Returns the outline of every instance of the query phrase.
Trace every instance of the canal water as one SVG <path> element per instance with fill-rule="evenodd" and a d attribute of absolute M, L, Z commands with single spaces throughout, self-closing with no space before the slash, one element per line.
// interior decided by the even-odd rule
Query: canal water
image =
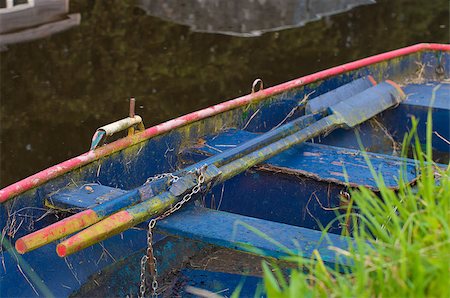
<path fill-rule="evenodd" d="M 6 45 L 0 54 L 0 188 L 45 168 L 87 151 L 93 134 L 97 127 L 127 116 L 129 96 L 137 98 L 136 113 L 142 116 L 147 127 L 161 122 L 250 92 L 251 84 L 255 78 L 262 78 L 266 87 L 350 61 L 421 42 L 449 43 L 449 1 L 394 0 L 314 1 L 300 0 L 211 1 L 214 5 L 205 8 L 204 1 L 189 0 L 179 1 L 100 1 L 79 0 L 70 2 L 70 13 L 79 13 L 81 17 L 79 25 L 51 36 L 23 43 Z M 310 7 L 315 2 L 319 3 L 319 7 Z"/>

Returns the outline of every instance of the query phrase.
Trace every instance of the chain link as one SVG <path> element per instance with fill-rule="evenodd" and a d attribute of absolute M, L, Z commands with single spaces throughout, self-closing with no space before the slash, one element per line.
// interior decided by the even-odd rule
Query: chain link
<path fill-rule="evenodd" d="M 171 178 L 170 183 L 174 183 L 177 182 L 180 177 L 177 176 L 172 174 L 173 173 L 164 173 L 162 174 L 158 174 L 152 177 L 149 177 L 143 185 L 147 185 L 152 182 L 158 180 L 168 177 L 170 177 Z"/>
<path fill-rule="evenodd" d="M 201 190 L 201 187 L 205 180 L 204 171 L 206 169 L 206 165 L 200 168 L 187 172 L 192 173 L 197 175 L 197 184 L 192 188 L 191 192 L 187 194 L 178 202 L 173 206 L 157 217 L 150 220 L 148 225 L 147 240 L 147 247 L 146 254 L 141 259 L 140 287 L 139 288 L 139 297 L 145 297 L 146 287 L 146 265 L 148 265 L 150 275 L 152 279 L 152 285 L 151 283 L 152 292 L 151 297 L 158 297 L 157 291 L 158 287 L 157 274 L 157 261 L 154 255 L 152 241 L 153 243 L 153 236 L 152 231 L 158 221 L 170 215 L 178 210 L 196 194 Z M 179 177 L 169 173 L 165 173 L 147 179 L 146 184 L 158 179 L 161 179 L 167 177 L 171 177 L 171 183 L 178 181 Z"/>

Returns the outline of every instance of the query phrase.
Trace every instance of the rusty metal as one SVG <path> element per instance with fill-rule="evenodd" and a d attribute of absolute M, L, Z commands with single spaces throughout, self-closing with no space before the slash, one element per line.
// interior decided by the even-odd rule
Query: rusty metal
<path fill-rule="evenodd" d="M 132 97 L 130 99 L 130 105 L 129 116 L 130 118 L 134 118 L 135 116 L 135 99 L 136 98 Z"/>
<path fill-rule="evenodd" d="M 135 118 L 135 98 L 133 97 L 131 97 L 130 100 L 129 117 L 131 118 Z M 134 126 L 132 126 L 128 128 L 128 136 L 133 135 L 135 132 Z"/>

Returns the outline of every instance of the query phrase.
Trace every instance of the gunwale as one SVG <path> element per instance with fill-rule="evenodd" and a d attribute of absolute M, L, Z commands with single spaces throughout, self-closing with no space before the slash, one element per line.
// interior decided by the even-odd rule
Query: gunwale
<path fill-rule="evenodd" d="M 295 79 L 260 91 L 246 95 L 211 106 L 162 123 L 151 127 L 140 133 L 120 139 L 97 149 L 90 151 L 48 168 L 10 185 L 0 190 L 0 203 L 5 202 L 12 198 L 64 174 L 129 147 L 188 124 L 249 104 L 254 103 L 289 90 L 296 88 L 334 76 L 368 66 L 374 64 L 423 51 L 450 51 L 450 44 L 422 43 L 372 56 L 334 67 Z"/>

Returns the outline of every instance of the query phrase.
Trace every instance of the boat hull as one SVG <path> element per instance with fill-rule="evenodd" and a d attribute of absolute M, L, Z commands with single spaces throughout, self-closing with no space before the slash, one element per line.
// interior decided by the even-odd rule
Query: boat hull
<path fill-rule="evenodd" d="M 141 133 L 121 139 L 50 168 L 0 190 L 0 224 L 3 234 L 2 241 L 1 296 L 33 296 L 37 294 L 64 296 L 79 294 L 124 296 L 137 291 L 139 275 L 139 260 L 146 246 L 146 224 L 141 225 L 63 259 L 55 254 L 56 243 L 49 244 L 24 255 L 19 255 L 12 246 L 18 238 L 58 220 L 74 210 L 60 211 L 48 207 L 50 198 L 67 189 L 77 189 L 88 193 L 92 184 L 102 185 L 121 190 L 130 190 L 140 186 L 149 178 L 161 173 L 172 172 L 267 131 L 302 114 L 304 110 L 295 108 L 307 96 L 315 97 L 362 77 L 370 75 L 378 82 L 388 79 L 398 82 L 410 97 L 398 107 L 385 112 L 374 120 L 360 125 L 357 130 L 366 149 L 371 153 L 374 160 L 381 160 L 395 171 L 401 163 L 396 146 L 410 126 L 410 114 L 420 118 L 418 133 L 424 143 L 425 119 L 430 106 L 433 113 L 433 126 L 437 134 L 433 135 L 433 147 L 438 154 L 440 163 L 448 163 L 450 147 L 446 140 L 450 139 L 449 122 L 450 116 L 449 109 L 450 45 L 421 44 L 364 59 L 304 77 L 189 114 L 150 128 Z M 239 175 L 199 197 L 196 204 L 204 209 L 217 209 L 226 213 L 214 214 L 207 223 L 220 226 L 216 221 L 228 215 L 239 215 L 238 219 L 256 218 L 268 224 L 284 224 L 290 229 L 304 228 L 320 238 L 320 227 L 331 223 L 336 216 L 335 208 L 342 204 L 341 195 L 349 187 L 363 185 L 374 188 L 363 160 L 356 161 L 360 146 L 353 130 L 338 130 L 323 138 L 316 138 L 313 144 L 293 148 L 294 151 Z M 236 246 L 230 236 L 224 242 L 207 240 L 203 234 L 189 235 L 165 229 L 166 221 L 155 239 L 161 275 L 165 274 L 185 263 L 186 257 L 195 255 L 209 247 L 246 250 Z M 358 165 L 354 167 L 353 184 L 347 184 L 342 173 L 342 160 Z M 265 257 L 277 258 L 276 249 L 260 243 Z M 103 292 L 93 292 L 98 279 L 102 279 Z M 198 276 L 197 272 L 178 268 L 187 276 Z M 303 159 L 293 162 L 292 156 L 296 156 L 301 151 Z M 330 232 L 339 233 L 341 228 L 335 224 Z M 307 167 L 314 161 L 318 162 L 313 171 Z M 416 178 L 411 163 L 411 183 Z M 331 159 L 325 161 L 319 158 L 321 154 Z M 225 280 L 234 280 L 232 273 Z M 75 199 L 83 201 L 82 193 Z M 394 177 L 391 188 L 396 188 Z M 223 228 L 229 228 L 229 224 L 223 223 Z M 259 245 L 256 239 L 251 244 Z"/>

